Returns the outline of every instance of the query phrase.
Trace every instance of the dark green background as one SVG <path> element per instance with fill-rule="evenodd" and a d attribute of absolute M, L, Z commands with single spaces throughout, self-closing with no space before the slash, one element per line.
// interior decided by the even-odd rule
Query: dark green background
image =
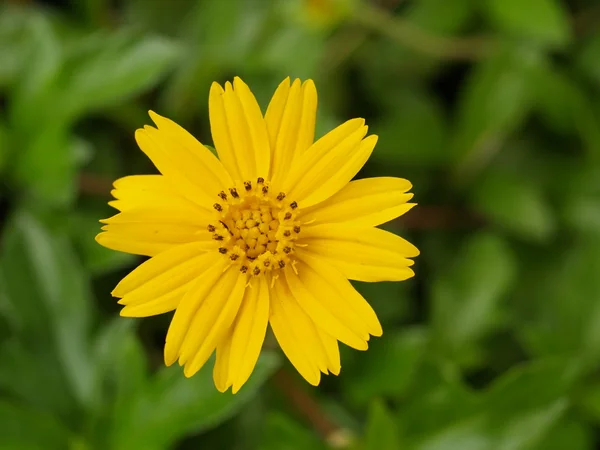
<path fill-rule="evenodd" d="M 94 450 L 231 449 L 300 450 L 334 448 L 374 450 L 578 450 L 599 448 L 600 404 L 600 2 L 593 0 L 281 0 L 112 0 L 12 1 L 0 4 L 0 450 Z M 133 130 L 149 122 L 148 108 L 175 120 L 210 145 L 207 103 L 210 82 L 229 80 L 239 74 L 251 87 L 264 107 L 284 76 L 314 78 L 319 92 L 318 136 L 353 116 L 365 118 L 380 142 L 361 176 L 399 176 L 412 180 L 418 208 L 386 226 L 413 241 L 423 252 L 415 264 L 416 277 L 406 282 L 356 285 L 376 309 L 385 329 L 367 353 L 343 350 L 341 376 L 326 377 L 319 388 L 312 388 L 295 373 L 270 342 L 252 378 L 237 396 L 218 394 L 212 383 L 210 366 L 188 381 L 178 367 L 162 368 L 162 347 L 170 315 L 140 320 L 122 319 L 109 291 L 141 259 L 103 249 L 93 241 L 101 219 L 112 213 L 106 204 L 112 179 L 155 170 L 134 144 Z"/>

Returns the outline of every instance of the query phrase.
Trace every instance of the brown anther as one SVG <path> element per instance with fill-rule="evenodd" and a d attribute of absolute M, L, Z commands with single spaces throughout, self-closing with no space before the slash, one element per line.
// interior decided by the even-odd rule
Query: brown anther
<path fill-rule="evenodd" d="M 219 203 L 215 203 L 213 206 L 213 208 L 219 212 L 220 212 L 224 209 L 222 207 Z"/>
<path fill-rule="evenodd" d="M 301 227 L 299 226 L 294 226 L 293 231 L 296 233 L 300 233 L 301 229 Z"/>
<path fill-rule="evenodd" d="M 245 180 L 244 185 L 246 191 L 250 191 L 252 188 L 251 182 L 250 181 L 246 181 Z"/>
<path fill-rule="evenodd" d="M 287 231 L 284 231 L 283 235 L 286 237 L 288 237 L 292 234 L 291 233 L 289 230 L 285 230 Z"/>
<path fill-rule="evenodd" d="M 292 218 L 292 214 L 289 212 L 287 212 L 284 217 L 284 220 L 288 220 Z"/>
<path fill-rule="evenodd" d="M 290 205 L 290 206 L 292 209 L 296 209 L 298 206 L 297 202 L 295 201 L 293 201 Z"/>
<path fill-rule="evenodd" d="M 267 186 L 263 186 L 262 188 L 262 192 L 263 194 L 267 194 L 269 190 L 269 187 Z"/>
<path fill-rule="evenodd" d="M 286 247 L 283 248 L 283 252 L 287 254 L 289 254 L 291 252 L 291 248 L 286 246 Z"/>
<path fill-rule="evenodd" d="M 257 183 L 260 184 L 264 183 L 264 181 L 265 181 L 263 177 L 259 177 L 257 180 Z"/>
<path fill-rule="evenodd" d="M 214 240 L 221 241 L 224 239 L 222 235 L 216 234 L 214 234 L 213 237 Z"/>
<path fill-rule="evenodd" d="M 234 253 L 230 255 L 230 259 L 233 261 L 237 260 L 239 256 L 238 254 Z"/>
<path fill-rule="evenodd" d="M 277 197 L 276 197 L 278 201 L 282 201 L 285 197 L 286 196 L 285 193 L 281 192 L 280 192 Z"/>
<path fill-rule="evenodd" d="M 248 267 L 244 265 L 243 264 L 240 268 L 240 272 L 242 273 L 246 273 L 248 269 Z"/>
<path fill-rule="evenodd" d="M 227 252 L 227 248 L 223 247 L 221 247 L 220 246 L 219 251 L 222 254 L 226 254 Z"/>
<path fill-rule="evenodd" d="M 285 266 L 285 262 L 282 260 L 280 260 L 278 264 L 280 268 L 284 268 Z"/>
<path fill-rule="evenodd" d="M 270 265 L 270 261 L 268 260 L 264 260 L 263 264 L 264 264 L 265 267 L 269 267 Z"/>
<path fill-rule="evenodd" d="M 253 271 L 253 274 L 256 276 L 260 274 L 260 269 L 257 267 L 255 267 Z"/>
<path fill-rule="evenodd" d="M 239 194 L 237 192 L 236 188 L 230 188 L 229 190 L 231 195 L 235 198 L 239 198 Z"/>
<path fill-rule="evenodd" d="M 218 194 L 221 199 L 225 201 L 227 200 L 227 196 L 225 192 L 223 191 L 222 191 Z"/>
<path fill-rule="evenodd" d="M 214 225 L 210 224 L 209 224 L 207 228 L 209 232 L 213 232 L 217 229 L 216 228 Z"/>

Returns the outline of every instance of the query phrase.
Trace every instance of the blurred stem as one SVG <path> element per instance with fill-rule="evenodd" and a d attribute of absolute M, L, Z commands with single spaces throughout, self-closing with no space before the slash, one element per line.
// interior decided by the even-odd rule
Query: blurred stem
<path fill-rule="evenodd" d="M 112 182 L 108 179 L 102 176 L 97 175 L 89 173 L 81 173 L 79 177 L 79 191 L 83 194 L 99 197 L 104 197 L 108 198 L 112 189 Z"/>
<path fill-rule="evenodd" d="M 349 448 L 353 440 L 350 431 L 340 427 L 324 412 L 317 401 L 308 393 L 301 388 L 297 382 L 296 378 L 284 368 L 280 368 L 273 377 L 273 381 L 275 385 L 291 404 L 313 427 L 332 448 L 341 449 Z"/>
<path fill-rule="evenodd" d="M 574 31 L 576 35 L 580 36 L 584 36 L 597 31 L 600 23 L 600 6 L 596 5 L 575 14 L 572 19 L 572 26 Z"/>
<path fill-rule="evenodd" d="M 483 37 L 457 38 L 443 37 L 431 34 L 417 27 L 413 24 L 399 17 L 395 17 L 389 12 L 368 2 L 363 2 L 360 8 L 357 8 L 353 18 L 355 22 L 367 28 L 377 32 L 410 49 L 438 59 L 451 60 L 477 60 L 490 53 L 493 44 L 491 40 Z"/>
<path fill-rule="evenodd" d="M 484 225 L 484 219 L 472 212 L 443 206 L 418 206 L 396 220 L 397 223 L 404 228 L 414 230 L 445 229 L 451 229 L 464 228 L 471 229 Z"/>

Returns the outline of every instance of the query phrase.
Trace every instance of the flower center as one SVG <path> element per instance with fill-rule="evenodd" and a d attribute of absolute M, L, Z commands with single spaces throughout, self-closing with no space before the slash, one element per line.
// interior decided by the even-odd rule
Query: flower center
<path fill-rule="evenodd" d="M 208 225 L 209 232 L 213 233 L 213 239 L 220 242 L 219 252 L 230 259 L 232 263 L 239 264 L 241 273 L 247 272 L 256 276 L 269 271 L 280 270 L 288 264 L 294 264 L 293 256 L 296 241 L 301 230 L 297 217 L 297 202 L 288 200 L 283 192 L 272 194 L 269 190 L 269 184 L 260 176 L 255 184 L 250 181 L 244 181 L 243 186 L 230 188 L 228 193 L 223 191 L 218 194 L 219 200 L 212 206 L 217 212 L 217 221 Z"/>

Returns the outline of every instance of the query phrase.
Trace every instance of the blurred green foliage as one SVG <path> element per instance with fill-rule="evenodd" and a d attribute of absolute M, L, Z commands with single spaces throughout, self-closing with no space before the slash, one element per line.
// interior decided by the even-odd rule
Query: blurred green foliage
<path fill-rule="evenodd" d="M 4 1 L 0 12 L 0 449 L 233 449 L 298 450 L 338 448 L 357 450 L 587 450 L 600 444 L 600 50 L 600 7 L 595 0 L 172 0 Z M 380 139 L 375 153 L 359 176 L 398 176 L 411 179 L 419 206 L 405 217 L 386 226 L 415 242 L 422 252 L 416 263 L 417 277 L 405 283 L 356 284 L 377 310 L 386 331 L 366 353 L 343 350 L 341 376 L 327 378 L 316 390 L 302 383 L 273 348 L 266 349 L 250 381 L 237 396 L 219 394 L 212 385 L 210 365 L 189 381 L 177 367 L 163 368 L 161 352 L 169 317 L 135 321 L 119 318 L 111 287 L 140 260 L 99 247 L 94 241 L 99 219 L 111 214 L 106 203 L 112 179 L 155 170 L 134 145 L 133 130 L 147 123 L 150 108 L 179 122 L 209 144 L 207 100 L 210 83 L 240 74 L 265 106 L 277 84 L 286 76 L 316 79 L 320 97 L 318 135 L 350 117 L 363 116 Z"/>

